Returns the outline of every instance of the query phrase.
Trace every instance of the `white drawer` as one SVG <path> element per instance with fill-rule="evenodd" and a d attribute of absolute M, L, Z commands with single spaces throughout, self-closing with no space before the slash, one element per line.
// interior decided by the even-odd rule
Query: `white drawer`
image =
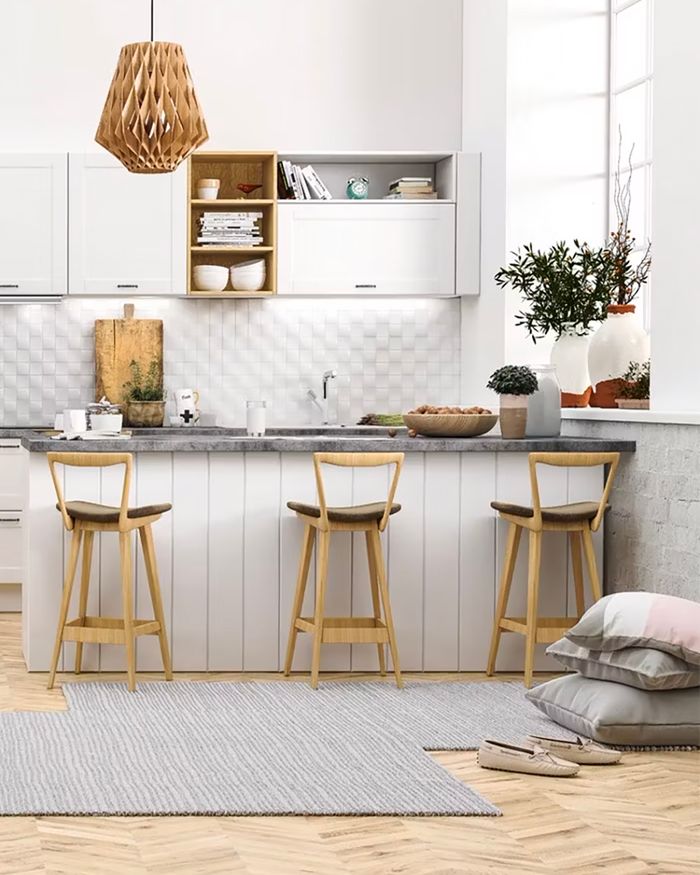
<path fill-rule="evenodd" d="M 9 511 L 1 510 L 0 515 L 0 584 L 22 582 L 22 560 L 23 538 L 22 525 L 23 513 L 19 511 Z"/>
<path fill-rule="evenodd" d="M 0 440 L 0 511 L 21 509 L 24 505 L 26 466 L 25 452 L 22 447 L 19 439 L 4 438 Z"/>

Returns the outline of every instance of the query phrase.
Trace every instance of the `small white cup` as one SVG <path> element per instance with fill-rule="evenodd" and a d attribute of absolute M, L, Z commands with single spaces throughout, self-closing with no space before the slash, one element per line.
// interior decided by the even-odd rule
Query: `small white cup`
<path fill-rule="evenodd" d="M 83 409 L 64 409 L 63 414 L 63 428 L 64 432 L 77 433 L 83 433 L 87 431 L 87 424 L 86 411 Z"/>
<path fill-rule="evenodd" d="M 266 426 L 266 401 L 246 401 L 246 419 L 247 435 L 253 437 L 264 437 Z"/>

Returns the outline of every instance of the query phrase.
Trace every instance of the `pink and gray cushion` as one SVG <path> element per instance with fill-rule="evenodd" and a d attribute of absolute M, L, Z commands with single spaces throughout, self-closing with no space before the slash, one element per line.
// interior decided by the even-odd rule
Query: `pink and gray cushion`
<path fill-rule="evenodd" d="M 528 690 L 526 696 L 531 703 L 557 723 L 577 734 L 611 745 L 650 746 L 700 746 L 700 690 L 694 688 L 663 691 L 640 690 L 635 687 L 574 674 L 558 678 Z"/>
<path fill-rule="evenodd" d="M 691 664 L 669 653 L 646 647 L 629 647 L 614 651 L 596 651 L 576 645 L 565 637 L 547 647 L 547 652 L 563 665 L 579 672 L 585 677 L 625 684 L 644 690 L 665 690 L 680 689 L 700 686 L 700 666 Z"/>
<path fill-rule="evenodd" d="M 675 656 L 694 666 L 700 666 L 700 603 L 668 595 L 639 592 L 625 592 L 606 596 L 594 604 L 573 627 L 566 632 L 565 637 L 574 644 L 589 650 L 606 652 L 617 651 L 632 647 L 649 648 Z"/>

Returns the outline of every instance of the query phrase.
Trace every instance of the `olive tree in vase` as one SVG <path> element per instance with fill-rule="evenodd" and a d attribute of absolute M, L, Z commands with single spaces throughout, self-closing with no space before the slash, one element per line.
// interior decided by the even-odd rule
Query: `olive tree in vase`
<path fill-rule="evenodd" d="M 500 396 L 500 414 L 499 418 L 501 434 L 504 439 L 522 439 L 526 432 L 529 397 L 538 390 L 538 381 L 534 372 L 527 366 L 506 365 L 493 372 L 486 386 Z"/>
<path fill-rule="evenodd" d="M 550 361 L 554 367 L 561 390 L 560 401 L 562 407 L 586 407 L 591 395 L 591 382 L 588 370 L 588 353 L 589 337 L 592 327 L 605 319 L 605 307 L 609 300 L 609 262 L 605 249 L 592 249 L 587 243 L 574 240 L 573 247 L 561 240 L 546 251 L 536 250 L 531 243 L 513 253 L 513 260 L 495 274 L 495 283 L 502 288 L 509 286 L 517 291 L 526 305 L 525 309 L 516 314 L 516 325 L 524 327 L 534 343 L 546 337 L 554 337 Z"/>

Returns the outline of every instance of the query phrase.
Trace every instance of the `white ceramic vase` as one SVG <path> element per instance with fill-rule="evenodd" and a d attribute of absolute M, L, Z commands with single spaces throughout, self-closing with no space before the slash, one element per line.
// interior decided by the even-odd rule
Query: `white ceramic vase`
<path fill-rule="evenodd" d="M 554 365 L 530 365 L 531 369 L 536 374 L 538 381 L 538 390 L 528 397 L 528 404 L 525 437 L 555 437 L 560 435 L 561 427 L 561 392 Z"/>
<path fill-rule="evenodd" d="M 581 336 L 576 334 L 573 329 L 568 329 L 556 340 L 552 348 L 550 362 L 555 368 L 558 381 L 561 388 L 561 407 L 586 407 L 589 403 L 591 392 L 591 383 L 588 367 L 588 358 L 590 339 L 589 335 Z"/>
<path fill-rule="evenodd" d="M 650 357 L 650 338 L 635 314 L 635 305 L 609 305 L 608 316 L 591 338 L 588 357 L 588 365 L 593 391 L 591 406 L 610 408 L 616 407 L 616 402 L 622 382 L 622 377 L 632 362 L 645 363 Z"/>

